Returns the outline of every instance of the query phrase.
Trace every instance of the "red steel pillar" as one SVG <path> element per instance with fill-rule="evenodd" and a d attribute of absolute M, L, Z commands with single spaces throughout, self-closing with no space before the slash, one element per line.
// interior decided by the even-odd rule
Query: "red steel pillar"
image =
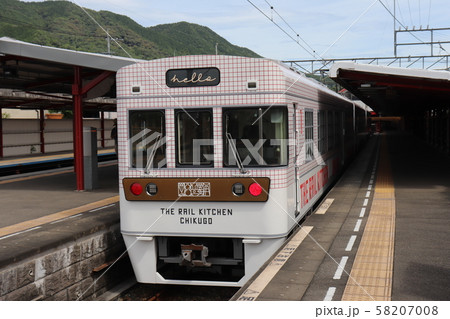
<path fill-rule="evenodd" d="M 44 119 L 44 110 L 42 109 L 41 108 L 39 113 L 40 123 L 40 151 L 43 155 L 45 152 L 45 147 L 44 130 L 45 126 Z"/>
<path fill-rule="evenodd" d="M 74 119 L 73 123 L 74 139 L 74 166 L 76 174 L 76 180 L 77 190 L 80 191 L 84 190 L 84 173 L 83 150 L 83 129 L 82 106 L 82 86 L 81 67 L 77 66 L 74 66 L 74 81 L 72 85 L 73 105 L 73 113 Z"/>
<path fill-rule="evenodd" d="M 0 106 L 0 157 L 3 157 L 3 128 L 2 124 L 3 118 L 2 109 Z"/>
<path fill-rule="evenodd" d="M 102 111 L 100 111 L 101 123 L 101 147 L 104 148 L 105 146 L 105 123 L 104 112 Z"/>
<path fill-rule="evenodd" d="M 77 190 L 81 191 L 84 190 L 84 165 L 83 142 L 83 96 L 107 78 L 115 74 L 114 72 L 108 71 L 104 71 L 88 83 L 83 88 L 81 74 L 82 68 L 79 66 L 74 66 L 74 81 L 72 85 L 73 107 L 73 132 L 74 154 L 74 167 L 76 175 L 77 186 Z"/>

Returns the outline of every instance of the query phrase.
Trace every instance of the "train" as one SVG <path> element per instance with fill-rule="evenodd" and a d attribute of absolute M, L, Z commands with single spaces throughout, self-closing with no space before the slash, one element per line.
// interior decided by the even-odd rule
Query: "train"
<path fill-rule="evenodd" d="M 119 181 L 121 230 L 137 280 L 143 283 L 242 287 L 279 248 L 337 178 L 367 137 L 367 107 L 344 97 L 280 62 L 268 59 L 218 55 L 196 55 L 171 57 L 143 62 L 121 68 L 116 75 L 117 95 Z"/>

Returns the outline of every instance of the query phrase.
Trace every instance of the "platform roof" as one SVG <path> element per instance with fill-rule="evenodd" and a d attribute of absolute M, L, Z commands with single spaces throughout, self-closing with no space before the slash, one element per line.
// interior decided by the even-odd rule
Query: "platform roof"
<path fill-rule="evenodd" d="M 91 103 L 88 99 L 102 97 L 115 98 L 115 72 L 122 67 L 141 61 L 129 58 L 84 52 L 38 45 L 17 40 L 2 36 L 0 40 L 0 88 L 29 93 L 7 98 L 5 94 L 0 95 L 0 107 L 35 108 L 72 108 L 71 98 L 74 75 L 74 66 L 80 67 L 83 83 L 88 83 L 96 79 L 102 79 L 86 95 L 85 108 L 108 110 L 115 110 L 115 104 L 111 99 L 103 101 L 98 100 Z M 29 95 L 38 91 L 40 95 Z M 64 93 L 69 96 L 64 98 Z"/>
<path fill-rule="evenodd" d="M 134 59 L 55 48 L 28 43 L 5 37 L 1 37 L 0 42 L 0 107 L 4 108 L 53 109 L 73 109 L 74 154 L 75 152 L 74 164 L 77 182 L 77 190 L 84 190 L 83 135 L 83 111 L 90 108 L 97 111 L 112 111 L 116 110 L 115 97 L 115 74 L 121 67 L 140 62 Z M 2 146 L 2 126 L 0 121 L 0 150 Z"/>
<path fill-rule="evenodd" d="M 380 66 L 375 65 L 361 64 L 350 62 L 336 62 L 329 71 L 329 76 L 376 111 L 388 115 L 402 115 L 427 108 L 434 107 L 450 107 L 450 71 L 437 71 Z"/>

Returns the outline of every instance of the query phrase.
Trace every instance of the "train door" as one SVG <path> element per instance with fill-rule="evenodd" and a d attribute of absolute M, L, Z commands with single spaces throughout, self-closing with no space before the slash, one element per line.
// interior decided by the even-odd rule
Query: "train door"
<path fill-rule="evenodd" d="M 295 193 L 296 201 L 295 218 L 300 214 L 301 206 L 300 177 L 300 164 L 301 142 L 301 133 L 302 135 L 301 126 L 301 110 L 298 105 L 294 103 L 293 108 L 294 106 L 294 137 L 295 143 L 294 158 L 295 180 Z"/>

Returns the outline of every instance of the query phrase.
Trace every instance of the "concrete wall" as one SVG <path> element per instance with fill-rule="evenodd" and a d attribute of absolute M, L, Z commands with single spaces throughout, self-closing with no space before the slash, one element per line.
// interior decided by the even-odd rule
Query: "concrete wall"
<path fill-rule="evenodd" d="M 93 272 L 94 269 L 108 262 L 116 260 L 126 249 L 117 224 L 101 231 L 42 253 L 38 255 L 9 266 L 5 269 L 0 269 L 0 300 L 61 300 L 93 300 L 125 278 L 133 275 L 131 265 L 127 256 L 123 258 L 108 270 Z"/>

